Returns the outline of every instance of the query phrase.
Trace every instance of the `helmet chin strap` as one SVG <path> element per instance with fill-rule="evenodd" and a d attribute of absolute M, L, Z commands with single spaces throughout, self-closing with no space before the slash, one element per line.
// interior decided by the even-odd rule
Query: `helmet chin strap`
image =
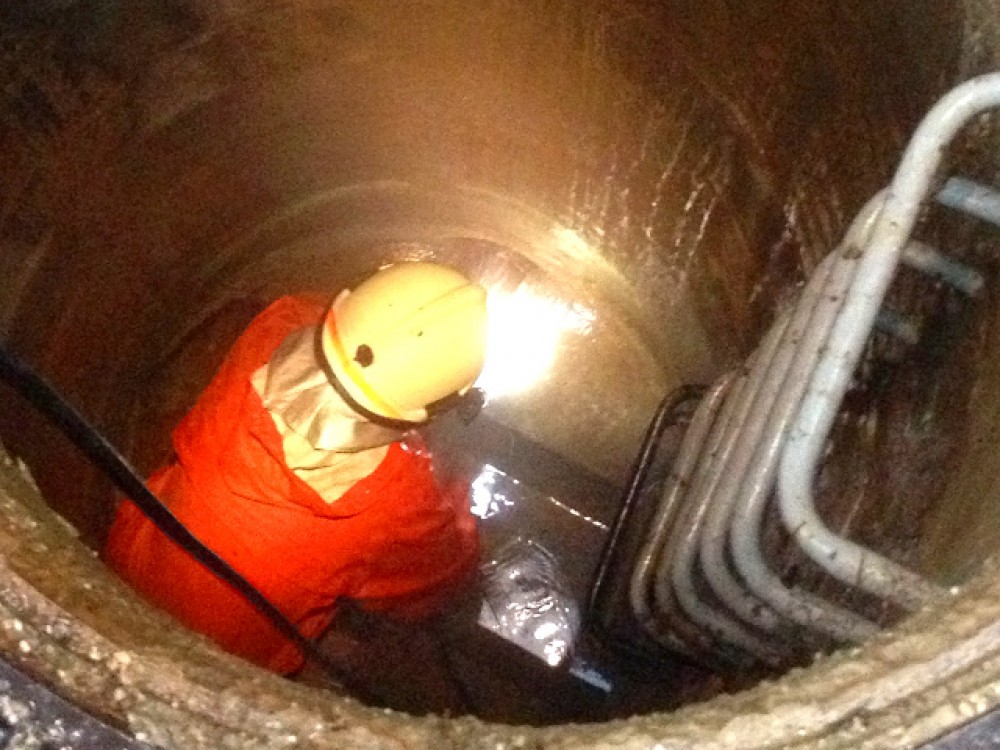
<path fill-rule="evenodd" d="M 426 410 L 430 419 L 449 412 L 454 412 L 464 424 L 469 424 L 478 416 L 485 404 L 485 393 L 482 389 L 473 387 L 468 389 L 465 393 L 454 393 L 427 406 Z"/>
<path fill-rule="evenodd" d="M 356 413 L 371 423 L 390 429 L 396 430 L 401 433 L 425 424 L 432 419 L 449 412 L 455 412 L 465 424 L 471 423 L 481 411 L 485 403 L 485 394 L 480 388 L 470 388 L 464 393 L 454 393 L 424 407 L 428 415 L 428 420 L 417 422 L 389 418 L 371 411 L 356 401 L 338 379 L 329 364 L 323 351 L 322 340 L 322 328 L 319 327 L 314 338 L 314 348 L 316 359 L 328 379 L 329 383 L 343 401 Z"/>
<path fill-rule="evenodd" d="M 404 433 L 446 412 L 455 412 L 463 422 L 469 423 L 477 416 L 485 400 L 480 389 L 470 389 L 464 393 L 454 393 L 427 406 L 428 420 L 419 422 L 389 418 L 374 412 L 357 401 L 338 379 L 323 352 L 321 327 L 292 332 L 274 352 L 266 365 L 254 375 L 254 385 L 267 411 L 319 451 L 354 452 L 387 445 L 400 439 Z"/>
<path fill-rule="evenodd" d="M 313 349 L 315 360 L 325 375 L 330 385 L 343 402 L 357 414 L 372 424 L 401 433 L 405 432 L 425 423 L 391 418 L 378 414 L 368 409 L 353 398 L 337 377 L 330 366 L 323 351 L 322 340 L 322 326 L 318 326 L 315 331 L 313 338 Z"/>

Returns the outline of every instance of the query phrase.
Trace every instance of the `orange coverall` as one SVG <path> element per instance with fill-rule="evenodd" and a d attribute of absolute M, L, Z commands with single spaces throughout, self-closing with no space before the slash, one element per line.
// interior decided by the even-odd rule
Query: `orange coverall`
<path fill-rule="evenodd" d="M 331 623 L 338 597 L 350 597 L 368 609 L 410 619 L 431 614 L 473 573 L 478 555 L 477 533 L 464 486 L 441 489 L 434 478 L 427 452 L 393 443 L 378 468 L 329 505 L 285 464 L 281 438 L 250 379 L 291 331 L 320 323 L 325 307 L 309 298 L 281 298 L 258 316 L 241 336 L 205 392 L 172 434 L 177 462 L 156 471 L 147 484 L 203 543 L 210 547 L 270 599 L 308 637 L 316 637 Z M 127 499 L 120 505 L 103 555 L 111 567 L 140 593 L 191 628 L 212 637 L 222 648 L 283 674 L 297 671 L 305 661 L 301 652 L 236 592 L 219 580 L 163 534 Z"/>

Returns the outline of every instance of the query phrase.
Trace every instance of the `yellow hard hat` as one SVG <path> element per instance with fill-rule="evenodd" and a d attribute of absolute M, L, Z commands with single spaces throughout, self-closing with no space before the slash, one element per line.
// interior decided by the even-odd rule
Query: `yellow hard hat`
<path fill-rule="evenodd" d="M 423 261 L 398 263 L 382 269 L 352 290 L 344 290 L 334 301 L 323 323 L 322 349 L 336 380 L 358 406 L 380 417 L 417 423 L 428 419 L 427 407 L 455 394 L 464 394 L 473 384 L 484 365 L 486 342 L 486 291 L 449 266 Z"/>

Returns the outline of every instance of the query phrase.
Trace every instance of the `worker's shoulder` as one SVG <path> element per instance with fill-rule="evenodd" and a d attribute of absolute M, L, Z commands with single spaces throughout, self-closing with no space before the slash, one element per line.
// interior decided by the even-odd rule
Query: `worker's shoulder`
<path fill-rule="evenodd" d="M 248 346 L 255 349 L 263 343 L 266 348 L 276 347 L 285 336 L 297 329 L 319 324 L 325 311 L 325 305 L 319 298 L 306 296 L 285 296 L 273 301 L 255 317 L 237 341 L 236 347 L 240 348 Z"/>
<path fill-rule="evenodd" d="M 320 299 L 306 296 L 285 296 L 271 302 L 251 321 L 231 346 L 212 383 L 221 387 L 227 383 L 226 390 L 232 388 L 234 383 L 244 383 L 255 370 L 266 362 L 273 352 L 291 332 L 310 326 L 317 325 L 322 319 L 325 307 Z"/>
<path fill-rule="evenodd" d="M 265 323 L 283 323 L 294 328 L 317 324 L 321 321 L 328 303 L 326 299 L 318 295 L 308 294 L 283 296 L 271 302 L 254 320 L 250 327 Z"/>

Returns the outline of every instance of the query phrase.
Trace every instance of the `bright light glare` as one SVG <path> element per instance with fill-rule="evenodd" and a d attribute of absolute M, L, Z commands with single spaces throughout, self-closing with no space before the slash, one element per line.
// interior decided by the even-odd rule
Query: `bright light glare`
<path fill-rule="evenodd" d="M 488 311 L 487 354 L 484 368 L 476 384 L 491 399 L 522 392 L 543 379 L 548 373 L 554 361 L 560 341 L 566 332 L 588 333 L 595 318 L 593 311 L 577 303 L 568 304 L 560 300 L 545 296 L 523 284 L 511 292 L 494 289 L 490 291 L 487 300 Z"/>
<path fill-rule="evenodd" d="M 505 490 L 505 486 L 520 484 L 515 480 L 509 477 L 501 471 L 489 464 L 485 464 L 480 473 L 472 482 L 470 488 L 472 514 L 483 521 L 498 514 L 513 505 Z"/>

